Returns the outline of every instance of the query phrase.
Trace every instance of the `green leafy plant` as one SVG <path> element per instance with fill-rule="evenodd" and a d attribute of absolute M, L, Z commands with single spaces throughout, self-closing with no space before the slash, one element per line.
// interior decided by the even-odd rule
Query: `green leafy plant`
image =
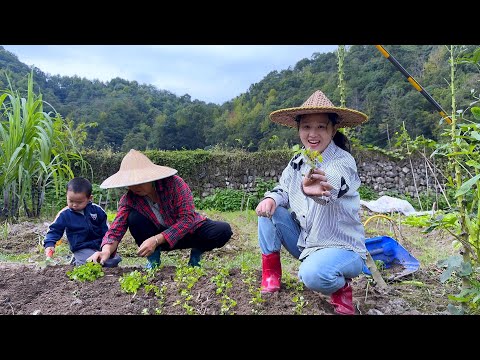
<path fill-rule="evenodd" d="M 246 204 L 250 204 L 250 208 L 254 205 L 256 206 L 255 200 L 253 200 L 253 196 L 249 194 L 242 190 L 230 189 L 216 189 L 213 194 L 208 196 L 203 199 L 196 198 L 195 201 L 196 206 L 200 209 L 209 209 L 223 211 L 232 211 L 243 210 Z"/>
<path fill-rule="evenodd" d="M 277 183 L 276 181 L 272 180 L 270 180 L 266 181 L 261 178 L 257 177 L 256 182 L 255 191 L 259 200 L 262 199 L 265 193 L 266 192 L 272 189 Z"/>
<path fill-rule="evenodd" d="M 165 282 L 162 282 L 161 287 L 156 287 L 155 292 L 155 296 L 157 297 L 158 301 L 158 307 L 155 308 L 155 313 L 159 315 L 163 313 L 162 312 L 165 302 L 166 298 L 167 286 Z M 145 292 L 148 293 L 148 286 L 149 285 L 145 286 Z"/>
<path fill-rule="evenodd" d="M 229 279 L 229 270 L 226 268 L 221 268 L 216 275 L 211 278 L 211 281 L 215 283 L 217 287 L 216 294 L 221 294 L 221 308 L 220 312 L 222 315 L 227 314 L 234 314 L 234 312 L 230 310 L 237 305 L 237 302 L 228 296 L 227 291 L 232 287 L 232 283 Z"/>
<path fill-rule="evenodd" d="M 313 150 L 309 148 L 302 148 L 297 144 L 292 147 L 293 152 L 294 150 L 294 155 L 300 154 L 304 156 L 307 160 L 307 163 L 313 168 L 317 166 L 316 162 L 322 163 L 323 159 L 323 158 L 320 152 L 316 150 Z"/>
<path fill-rule="evenodd" d="M 305 306 L 308 304 L 308 300 L 307 302 L 302 295 L 296 294 L 298 295 L 293 296 L 293 298 L 292 300 L 295 304 L 294 311 L 296 315 L 301 315 Z"/>
<path fill-rule="evenodd" d="M 418 216 L 410 215 L 412 216 L 407 216 L 402 222 L 402 224 L 404 224 L 415 227 L 428 227 L 431 223 L 431 216 L 429 215 L 422 215 Z"/>
<path fill-rule="evenodd" d="M 205 275 L 205 270 L 201 267 L 194 267 L 183 265 L 177 268 L 175 275 L 174 280 L 178 285 L 180 294 L 184 299 L 182 306 L 186 311 L 187 315 L 191 315 L 195 314 L 195 308 L 189 304 L 193 297 L 191 291 L 193 287 L 198 281 L 200 277 Z M 180 299 L 173 304 L 174 305 L 180 305 Z"/>
<path fill-rule="evenodd" d="M 361 185 L 358 190 L 359 194 L 361 199 L 366 201 L 375 200 L 378 198 L 378 194 L 372 189 L 369 187 L 365 185 Z"/>
<path fill-rule="evenodd" d="M 428 230 L 435 226 L 445 228 L 462 246 L 461 255 L 448 258 L 441 265 L 446 267 L 440 279 L 443 283 L 454 274 L 461 279 L 462 289 L 458 295 L 448 297 L 452 300 L 460 302 L 460 307 L 449 304 L 449 310 L 453 313 L 461 313 L 466 312 L 475 313 L 479 311 L 478 302 L 480 298 L 480 286 L 478 280 L 478 273 L 480 261 L 480 206 L 480 158 L 479 153 L 480 141 L 478 120 L 480 110 L 476 105 L 480 99 L 475 89 L 471 89 L 471 94 L 475 100 L 466 107 L 470 109 L 475 121 L 468 119 L 466 109 L 457 109 L 455 80 L 456 68 L 459 64 L 470 64 L 480 69 L 479 52 L 478 48 L 472 53 L 461 56 L 465 47 L 451 45 L 446 48 L 449 54 L 450 72 L 451 114 L 450 129 L 445 130 L 444 135 L 450 137 L 451 143 L 439 146 L 434 154 L 446 157 L 449 161 L 447 186 L 455 190 L 456 207 L 454 211 L 457 215 L 455 220 L 448 221 L 444 218 L 435 218 L 433 223 Z"/>
<path fill-rule="evenodd" d="M 311 168 L 309 172 L 310 175 L 316 167 L 317 168 L 318 163 L 320 163 L 324 160 L 320 152 L 316 150 L 313 150 L 309 148 L 302 148 L 297 144 L 292 147 L 294 154 L 295 155 L 300 154 L 304 156 L 306 160 L 306 162 Z"/>
<path fill-rule="evenodd" d="M 297 278 L 293 277 L 290 273 L 286 272 L 285 272 L 283 276 L 283 282 L 285 285 L 286 289 L 293 289 L 296 291 L 303 291 L 303 283 L 299 282 Z"/>
<path fill-rule="evenodd" d="M 119 278 L 120 285 L 122 290 L 127 293 L 131 293 L 136 294 L 140 287 L 148 283 L 148 275 L 143 275 L 140 271 L 136 270 L 126 274 Z"/>
<path fill-rule="evenodd" d="M 117 212 L 107 211 L 107 221 L 110 223 L 112 223 L 114 220 L 117 214 Z"/>
<path fill-rule="evenodd" d="M 255 273 L 255 269 L 249 267 L 247 263 L 242 262 L 241 267 L 241 274 L 245 277 L 241 280 L 248 285 L 248 290 L 252 297 L 249 303 L 253 305 L 252 312 L 254 314 L 259 314 L 259 308 L 263 302 L 265 302 L 261 295 L 261 289 L 258 285 L 258 282 Z"/>
<path fill-rule="evenodd" d="M 68 277 L 72 280 L 81 281 L 79 282 L 89 281 L 93 281 L 103 276 L 104 276 L 104 271 L 103 273 L 101 264 L 93 262 L 88 262 L 84 264 L 76 267 L 66 273 Z"/>
<path fill-rule="evenodd" d="M 298 315 L 302 314 L 304 308 L 308 305 L 308 301 L 305 300 L 302 294 L 304 290 L 304 284 L 294 277 L 287 272 L 285 272 L 283 277 L 286 289 L 294 289 L 292 300 L 295 304 L 294 309 L 294 313 Z"/>
<path fill-rule="evenodd" d="M 162 283 L 162 287 L 160 288 L 156 285 L 149 282 L 155 279 L 155 274 L 158 268 L 146 270 L 146 273 L 136 270 L 122 276 L 119 280 L 121 287 L 122 291 L 133 294 L 132 299 L 143 285 L 144 289 L 145 296 L 152 292 L 154 296 L 158 301 L 158 307 L 154 307 L 155 314 L 161 314 L 165 300 L 166 293 L 167 289 L 165 283 Z M 144 308 L 141 313 L 145 315 L 151 314 L 150 313 L 148 308 Z"/>
<path fill-rule="evenodd" d="M 465 262 L 463 257 L 460 255 L 454 255 L 438 262 L 438 265 L 444 268 L 439 280 L 443 283 L 448 281 L 454 276 L 469 284 L 469 286 L 463 287 L 457 295 L 448 295 L 449 300 L 454 301 L 461 304 L 458 306 L 451 303 L 447 307 L 450 313 L 457 315 L 468 313 L 469 314 L 480 314 L 480 283 L 478 279 L 480 274 L 480 267 L 473 267 L 470 261 Z"/>
<path fill-rule="evenodd" d="M 275 186 L 276 182 L 271 180 L 267 181 L 257 177 L 255 191 L 253 192 L 248 192 L 244 190 L 230 189 L 216 189 L 213 194 L 202 199 L 197 195 L 194 200 L 196 207 L 199 209 L 208 209 L 229 212 L 248 209 L 253 210 L 263 197 L 265 192 L 271 189 Z"/>

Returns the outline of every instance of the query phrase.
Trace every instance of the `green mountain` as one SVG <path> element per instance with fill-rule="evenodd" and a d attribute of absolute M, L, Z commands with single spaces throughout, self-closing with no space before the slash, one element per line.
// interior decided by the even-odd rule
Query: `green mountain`
<path fill-rule="evenodd" d="M 215 146 L 243 148 L 252 151 L 290 146 L 298 142 L 296 131 L 273 123 L 268 118 L 269 113 L 280 108 L 300 106 L 315 90 L 320 89 L 336 104 L 340 105 L 337 56 L 333 53 L 313 53 L 310 59 L 301 59 L 286 70 L 269 72 L 260 82 L 251 85 L 248 91 L 221 105 L 191 99 L 189 95 L 179 97 L 168 91 L 118 78 L 103 82 L 78 77 L 52 76 L 34 67 L 35 92 L 42 92 L 43 99 L 64 117 L 72 121 L 76 126 L 85 125 L 88 134 L 83 146 L 94 149 L 110 148 L 115 151 L 131 149 L 163 149 L 167 150 L 207 148 Z M 439 141 L 440 130 L 445 125 L 437 111 L 373 45 L 353 45 L 347 49 L 344 65 L 346 92 L 346 106 L 367 113 L 369 122 L 355 130 L 355 135 L 362 143 L 385 147 L 388 140 L 395 141 L 395 133 L 404 123 L 411 137 L 420 135 Z M 449 81 L 450 73 L 447 48 L 442 45 L 386 45 L 384 46 L 448 113 L 451 108 Z M 6 73 L 14 89 L 26 90 L 27 75 L 32 69 L 19 61 L 17 56 L 0 46 L 0 89 L 9 88 Z M 457 107 L 464 110 L 473 99 L 471 92 L 480 79 L 479 71 L 472 66 L 458 64 L 456 74 Z M 464 52 L 471 52 L 479 46 L 465 46 Z"/>

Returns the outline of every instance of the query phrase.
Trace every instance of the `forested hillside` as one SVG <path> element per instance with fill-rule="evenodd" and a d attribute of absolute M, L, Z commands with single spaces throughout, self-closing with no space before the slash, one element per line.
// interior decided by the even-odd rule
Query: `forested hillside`
<path fill-rule="evenodd" d="M 248 91 L 221 105 L 191 99 L 188 94 L 179 97 L 165 89 L 158 89 L 151 85 L 115 78 L 108 82 L 92 81 L 76 76 L 70 77 L 47 74 L 34 67 L 35 93 L 41 92 L 44 100 L 65 118 L 71 120 L 74 125 L 88 131 L 83 147 L 97 149 L 110 148 L 115 151 L 126 151 L 131 148 L 164 150 L 208 148 L 214 146 L 242 148 L 252 151 L 292 146 L 298 140 L 295 131 L 270 122 L 267 114 L 280 108 L 299 106 L 315 89 L 322 89 L 335 105 L 340 105 L 340 94 L 338 86 L 338 69 L 336 53 L 313 53 L 311 58 L 300 59 L 288 69 L 270 72 L 259 82 L 251 85 Z M 420 135 L 439 141 L 440 130 L 444 125 L 439 114 L 433 107 L 373 45 L 354 45 L 347 48 L 344 65 L 346 88 L 346 106 L 369 114 L 369 122 L 356 130 L 355 136 L 365 145 L 388 146 L 387 138 L 395 142 L 395 134 L 405 121 L 406 129 L 413 138 Z M 385 45 L 385 47 L 446 111 L 450 112 L 450 89 L 447 81 L 450 77 L 447 49 L 442 45 Z M 7 74 L 14 89 L 26 89 L 27 76 L 31 69 L 19 61 L 17 57 L 0 46 L 0 89 L 9 88 Z M 470 90 L 479 84 L 480 76 L 475 68 L 459 64 L 456 75 L 457 107 L 463 109 L 472 101 Z M 466 46 L 464 54 L 479 46 Z"/>

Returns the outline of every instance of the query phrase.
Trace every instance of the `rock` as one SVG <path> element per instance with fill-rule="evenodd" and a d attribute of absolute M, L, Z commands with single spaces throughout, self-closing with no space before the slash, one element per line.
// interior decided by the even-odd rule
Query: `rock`
<path fill-rule="evenodd" d="M 367 315 L 384 315 L 380 310 L 376 309 L 370 309 L 369 311 L 368 309 Z"/>

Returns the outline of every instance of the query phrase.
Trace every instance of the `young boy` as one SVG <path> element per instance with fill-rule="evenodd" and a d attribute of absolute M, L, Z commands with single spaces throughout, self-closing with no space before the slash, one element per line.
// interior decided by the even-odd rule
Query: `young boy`
<path fill-rule="evenodd" d="M 76 266 L 85 264 L 88 257 L 100 250 L 100 246 L 103 237 L 109 228 L 107 220 L 107 214 L 99 205 L 92 203 L 92 185 L 88 180 L 82 177 L 76 177 L 69 181 L 66 187 L 66 191 L 67 206 L 58 212 L 54 221 L 50 226 L 44 240 L 45 254 L 49 259 L 54 255 L 56 242 L 66 233 L 70 248 L 74 256 L 72 264 Z M 116 254 L 104 262 L 103 266 L 108 267 L 116 267 L 121 260 L 120 256 Z"/>

